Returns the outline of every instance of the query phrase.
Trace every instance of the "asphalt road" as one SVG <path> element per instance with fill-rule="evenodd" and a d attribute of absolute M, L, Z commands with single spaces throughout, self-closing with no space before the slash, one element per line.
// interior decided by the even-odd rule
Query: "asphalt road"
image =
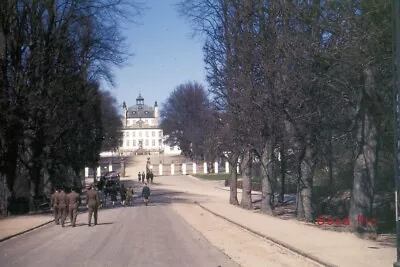
<path fill-rule="evenodd" d="M 99 212 L 98 226 L 88 227 L 87 222 L 87 213 L 78 214 L 77 227 L 72 228 L 68 222 L 65 227 L 50 225 L 4 242 L 0 243 L 0 266 L 40 267 L 55 266 L 91 266 L 95 267 L 106 266 L 116 267 L 120 266 L 157 267 L 178 267 L 182 266 L 201 267 L 238 267 L 229 258 L 210 244 L 182 218 L 170 208 L 168 204 L 171 200 L 172 192 L 158 190 L 153 188 L 150 206 L 144 206 L 140 198 L 136 198 L 133 207 L 119 207 L 104 209 Z"/>

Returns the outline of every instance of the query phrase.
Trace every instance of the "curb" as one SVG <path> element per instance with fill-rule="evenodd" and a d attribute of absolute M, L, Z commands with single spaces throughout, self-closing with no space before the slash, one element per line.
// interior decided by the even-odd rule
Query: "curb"
<path fill-rule="evenodd" d="M 285 248 L 293 252 L 311 260 L 317 263 L 327 267 L 339 267 L 339 266 L 328 263 L 325 261 L 315 256 L 310 255 L 305 252 L 300 250 L 293 246 L 285 243 L 272 237 L 267 236 L 255 230 L 253 230 L 239 223 L 233 221 L 205 207 L 196 201 L 193 202 L 198 205 L 198 206 L 212 214 L 229 222 L 254 234 L 260 237 L 264 238 Z"/>
<path fill-rule="evenodd" d="M 3 242 L 7 240 L 17 236 L 22 235 L 29 232 L 39 228 L 47 225 L 54 222 L 54 218 L 53 220 L 46 222 L 34 227 L 23 231 L 6 237 L 0 239 L 0 242 Z"/>

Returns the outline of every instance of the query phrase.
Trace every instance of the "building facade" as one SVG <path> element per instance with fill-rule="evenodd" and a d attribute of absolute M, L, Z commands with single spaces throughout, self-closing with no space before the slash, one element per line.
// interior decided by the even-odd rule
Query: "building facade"
<path fill-rule="evenodd" d="M 139 154 L 156 154 L 160 153 L 171 154 L 181 154 L 179 147 L 169 145 L 164 143 L 166 139 L 159 125 L 159 114 L 157 101 L 153 106 L 148 106 L 144 104 L 144 99 L 140 93 L 136 100 L 136 105 L 127 107 L 125 101 L 123 105 L 123 138 L 120 150 L 122 152 L 133 152 Z"/>

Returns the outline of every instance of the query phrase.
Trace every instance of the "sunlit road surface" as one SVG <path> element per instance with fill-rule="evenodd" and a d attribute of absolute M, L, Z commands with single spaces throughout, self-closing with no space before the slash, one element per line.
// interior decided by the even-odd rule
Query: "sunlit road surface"
<path fill-rule="evenodd" d="M 77 228 L 71 227 L 68 220 L 65 228 L 53 224 L 0 243 L 0 266 L 40 267 L 55 266 L 91 266 L 96 267 L 105 266 L 116 267 L 120 266 L 157 267 L 178 267 L 182 266 L 199 267 L 220 267 L 238 266 L 222 253 L 211 245 L 197 232 L 190 227 L 168 204 L 171 192 L 154 189 L 149 207 L 144 206 L 140 198 L 135 198 L 134 207 L 123 207 L 107 208 L 100 211 L 98 225 L 93 227 L 87 227 L 87 213 L 78 214 Z"/>

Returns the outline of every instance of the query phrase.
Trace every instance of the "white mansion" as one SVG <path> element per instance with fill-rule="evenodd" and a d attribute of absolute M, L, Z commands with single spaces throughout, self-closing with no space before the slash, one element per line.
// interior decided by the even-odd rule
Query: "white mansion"
<path fill-rule="evenodd" d="M 157 154 L 161 153 L 170 154 L 180 154 L 181 152 L 178 146 L 170 146 L 164 143 L 165 139 L 162 129 L 159 126 L 159 114 L 157 102 L 156 101 L 153 108 L 144 104 L 144 98 L 139 94 L 136 100 L 136 105 L 127 108 L 126 103 L 123 104 L 123 138 L 122 145 L 119 150 L 122 152 L 132 152 L 140 154 L 147 153 Z"/>

